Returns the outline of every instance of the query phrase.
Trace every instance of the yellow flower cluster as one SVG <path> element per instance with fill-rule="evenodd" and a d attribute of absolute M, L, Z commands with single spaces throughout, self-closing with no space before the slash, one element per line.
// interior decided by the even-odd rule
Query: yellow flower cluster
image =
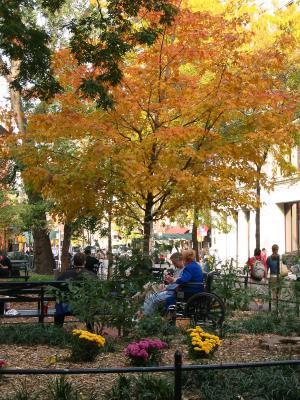
<path fill-rule="evenodd" d="M 96 344 L 100 347 L 104 346 L 105 342 L 105 338 L 100 335 L 97 335 L 90 332 L 84 330 L 74 329 L 72 332 L 73 335 L 79 337 L 79 339 L 87 340 L 88 341 L 93 342 Z"/>
<path fill-rule="evenodd" d="M 210 334 L 206 332 L 201 328 L 198 325 L 196 328 L 192 329 L 188 329 L 189 335 L 191 339 L 191 343 L 193 347 L 193 350 L 199 354 L 208 355 L 218 348 L 222 343 L 222 342 L 218 336 Z"/>

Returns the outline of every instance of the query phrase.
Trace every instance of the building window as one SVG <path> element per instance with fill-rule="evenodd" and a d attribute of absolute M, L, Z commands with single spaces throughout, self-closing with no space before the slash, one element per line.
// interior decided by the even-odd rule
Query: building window
<path fill-rule="evenodd" d="M 286 252 L 297 251 L 300 247 L 300 202 L 296 202 L 292 203 L 284 203 L 285 223 L 285 236 Z"/>

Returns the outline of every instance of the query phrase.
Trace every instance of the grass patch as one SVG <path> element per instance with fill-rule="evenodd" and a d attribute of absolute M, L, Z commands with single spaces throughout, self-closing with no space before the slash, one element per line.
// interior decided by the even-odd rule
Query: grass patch
<path fill-rule="evenodd" d="M 29 272 L 29 280 L 28 278 L 27 282 L 42 282 L 55 281 L 56 279 L 53 274 L 45 274 L 47 275 L 38 274 L 34 272 Z M 3 279 L 0 281 L 5 282 L 20 282 L 24 283 L 25 282 L 24 278 L 16 277 L 17 278 L 7 279 Z"/>
<path fill-rule="evenodd" d="M 34 324 L 15 324 L 11 325 L 4 325 L 0 326 L 0 343 L 5 344 L 34 345 L 49 345 L 61 347 L 65 347 L 70 345 L 72 339 L 72 335 L 63 329 L 57 327 L 52 325 Z"/>
<path fill-rule="evenodd" d="M 297 318 L 293 315 L 286 314 L 285 316 L 277 316 L 271 313 L 262 313 L 260 314 L 254 314 L 249 317 L 229 321 L 228 324 L 223 327 L 223 333 L 234 333 L 257 334 L 264 334 L 269 333 L 281 335 L 286 336 L 295 335 L 300 335 L 300 323 L 299 318 Z"/>
<path fill-rule="evenodd" d="M 35 273 L 31 273 L 30 275 L 29 282 L 41 282 L 46 281 L 44 282 L 50 281 L 54 281 L 55 279 L 53 274 L 49 275 L 43 275 Z"/>

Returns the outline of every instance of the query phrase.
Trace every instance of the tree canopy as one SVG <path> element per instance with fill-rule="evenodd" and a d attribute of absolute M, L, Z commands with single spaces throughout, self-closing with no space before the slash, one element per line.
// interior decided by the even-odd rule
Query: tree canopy
<path fill-rule="evenodd" d="M 192 205 L 200 209 L 207 208 L 221 210 L 256 204 L 255 186 L 258 177 L 267 188 L 270 184 L 267 174 L 254 172 L 252 163 L 262 160 L 264 146 L 272 146 L 279 162 L 294 143 L 296 127 L 294 121 L 299 96 L 287 86 L 282 76 L 286 70 L 286 54 L 295 52 L 295 38 L 285 29 L 279 30 L 273 41 L 262 46 L 255 45 L 259 37 L 249 13 L 233 12 L 233 3 L 229 2 L 228 8 L 219 13 L 191 10 L 186 5 L 179 10 L 172 25 L 166 24 L 150 48 L 139 41 L 121 64 L 120 84 L 109 85 L 110 96 L 114 99 L 113 107 L 99 111 L 95 106 L 99 98 L 96 92 L 88 99 L 82 96 L 86 90 L 81 82 L 98 82 L 99 67 L 87 64 L 91 59 L 82 59 L 81 66 L 68 49 L 60 50 L 55 57 L 53 67 L 65 92 L 57 95 L 45 114 L 31 116 L 28 135 L 32 141 L 19 146 L 20 156 L 27 167 L 24 176 L 26 181 L 55 199 L 59 210 L 72 216 L 106 208 L 112 202 L 116 213 L 143 225 L 147 252 L 153 221 L 169 216 Z M 152 13 L 143 14 L 146 26 L 157 25 L 158 16 Z"/>

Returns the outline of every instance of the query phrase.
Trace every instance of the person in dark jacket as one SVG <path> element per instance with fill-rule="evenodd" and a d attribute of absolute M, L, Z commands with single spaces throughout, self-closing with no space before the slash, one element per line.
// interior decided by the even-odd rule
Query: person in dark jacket
<path fill-rule="evenodd" d="M 11 273 L 12 267 L 12 265 L 10 260 L 1 250 L 0 255 L 0 277 L 3 278 L 9 277 Z"/>
<path fill-rule="evenodd" d="M 84 274 L 87 274 L 96 279 L 96 275 L 90 271 L 85 268 L 86 257 L 84 253 L 75 253 L 73 261 L 73 268 L 68 269 L 60 275 L 58 276 L 57 280 L 60 281 L 70 281 L 68 280 L 76 281 L 81 279 Z M 69 307 L 67 303 L 60 302 L 56 304 L 56 310 L 54 320 L 55 325 L 59 326 L 63 326 L 65 316 L 69 315 L 70 313 Z"/>
<path fill-rule="evenodd" d="M 85 256 L 86 254 L 85 268 L 88 270 L 97 274 L 99 265 L 99 260 L 91 255 L 91 251 L 90 247 L 88 247 L 84 250 Z"/>

